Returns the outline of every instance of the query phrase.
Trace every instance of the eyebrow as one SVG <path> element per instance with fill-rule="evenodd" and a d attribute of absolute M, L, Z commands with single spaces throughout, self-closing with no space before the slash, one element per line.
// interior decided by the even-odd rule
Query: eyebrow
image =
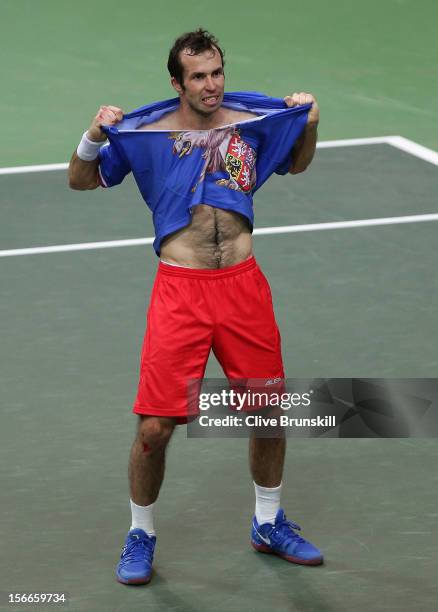
<path fill-rule="evenodd" d="M 189 78 L 198 77 L 202 77 L 206 76 L 207 73 L 203 72 L 195 72 L 191 74 L 190 73 Z M 220 71 L 223 71 L 223 67 L 221 66 L 211 71 L 211 74 L 213 74 Z"/>

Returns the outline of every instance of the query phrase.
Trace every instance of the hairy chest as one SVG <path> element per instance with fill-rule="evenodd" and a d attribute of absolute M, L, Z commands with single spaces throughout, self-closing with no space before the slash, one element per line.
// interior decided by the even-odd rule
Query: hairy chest
<path fill-rule="evenodd" d="M 234 239 L 244 231 L 250 233 L 249 224 L 245 217 L 235 212 L 224 210 L 207 205 L 202 204 L 192 208 L 192 221 L 188 229 L 191 235 L 191 238 L 195 238 L 199 243 L 204 243 L 219 244 Z"/>

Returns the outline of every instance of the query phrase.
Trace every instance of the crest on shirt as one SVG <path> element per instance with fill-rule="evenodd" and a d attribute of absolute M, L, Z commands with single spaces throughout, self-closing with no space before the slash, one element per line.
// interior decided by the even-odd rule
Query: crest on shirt
<path fill-rule="evenodd" d="M 239 130 L 231 127 L 227 128 L 201 131 L 172 132 L 169 137 L 174 140 L 173 151 L 180 158 L 191 154 L 195 146 L 204 149 L 201 158 L 205 161 L 198 179 L 192 191 L 204 180 L 206 173 L 224 172 L 229 177 L 216 180 L 216 184 L 235 190 L 249 193 L 256 184 L 256 151 L 241 138 Z"/>
<path fill-rule="evenodd" d="M 238 184 L 242 191 L 249 192 L 255 183 L 255 164 L 256 158 L 255 151 L 246 143 L 241 139 L 239 133 L 233 133 L 229 141 L 225 159 L 225 163 L 226 169 L 232 179 Z"/>

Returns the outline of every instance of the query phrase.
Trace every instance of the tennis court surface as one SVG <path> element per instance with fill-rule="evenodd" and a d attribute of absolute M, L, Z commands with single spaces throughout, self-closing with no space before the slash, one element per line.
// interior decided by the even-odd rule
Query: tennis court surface
<path fill-rule="evenodd" d="M 282 503 L 289 517 L 303 526 L 304 534 L 325 552 L 326 564 L 318 568 L 301 567 L 255 553 L 249 546 L 249 530 L 254 501 L 245 440 L 188 440 L 184 427 L 179 428 L 169 448 L 166 479 L 157 505 L 156 524 L 158 539 L 154 579 L 148 587 L 125 588 L 114 580 L 114 569 L 129 523 L 126 465 L 136 419 L 130 412 L 137 382 L 138 362 L 148 300 L 157 263 L 151 244 L 99 244 L 154 236 L 150 216 L 130 179 L 118 188 L 87 193 L 68 191 L 65 169 L 56 170 L 3 172 L 0 176 L 2 223 L 0 228 L 1 302 L 1 381 L 3 413 L 0 459 L 2 475 L 2 609 L 29 610 L 29 605 L 8 606 L 6 592 L 67 592 L 70 610 L 262 611 L 269 607 L 282 611 L 341 611 L 437 609 L 438 481 L 435 467 L 438 453 L 435 440 L 321 439 L 289 441 Z M 296 177 L 274 177 L 255 198 L 256 223 L 255 254 L 271 284 L 282 339 L 285 367 L 289 377 L 436 377 L 438 362 L 436 234 L 438 227 L 436 153 L 423 151 L 426 159 L 384 141 L 364 144 L 322 143 L 310 170 Z M 219 365 L 211 358 L 206 375 L 222 376 Z M 55 252 L 40 252 L 40 248 L 57 245 Z"/>

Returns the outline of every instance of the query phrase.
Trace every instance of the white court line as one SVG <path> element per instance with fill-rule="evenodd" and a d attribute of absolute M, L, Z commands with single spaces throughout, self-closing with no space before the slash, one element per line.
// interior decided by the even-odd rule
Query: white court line
<path fill-rule="evenodd" d="M 255 229 L 253 233 L 258 235 L 288 233 L 294 233 L 325 230 L 376 226 L 401 224 L 434 221 L 438 221 L 438 213 L 432 213 L 430 214 L 415 215 L 383 218 L 377 218 L 321 223 L 311 224 L 305 224 Z"/>
<path fill-rule="evenodd" d="M 317 142 L 317 148 L 330 148 L 356 146 L 379 144 L 388 144 L 435 165 L 438 165 L 438 153 L 401 136 L 384 136 L 380 137 L 376 137 L 336 140 Z M 11 167 L 0 168 L 0 175 L 5 175 L 27 173 L 60 170 L 64 170 L 68 168 L 68 163 L 55 163 L 57 164 L 35 165 Z"/>
<path fill-rule="evenodd" d="M 33 247 L 17 249 L 4 250 L 0 250 L 0 257 L 8 257 L 24 255 L 43 254 L 50 253 L 76 251 L 101 249 L 152 244 L 155 238 L 151 237 L 149 238 L 143 238 L 95 242 L 58 245 L 39 247 Z"/>
<path fill-rule="evenodd" d="M 259 228 L 254 230 L 254 235 L 262 235 L 349 228 L 433 221 L 438 220 L 438 214 L 424 214 L 411 216 L 369 219 L 313 224 L 307 224 L 266 228 Z M 328 148 L 369 145 L 374 144 L 387 144 L 438 166 L 438 153 L 401 136 L 384 136 L 378 137 L 323 141 L 317 144 L 317 148 Z M 72 244 L 4 250 L 0 251 L 0 257 L 7 257 L 23 255 L 111 248 L 152 244 L 155 238 L 141 238 L 135 239 Z M 50 171 L 67 169 L 68 163 L 0 168 L 0 175 Z"/>
<path fill-rule="evenodd" d="M 431 163 L 438 166 L 438 153 L 430 149 L 401 136 L 391 136 L 386 139 L 387 143 L 393 146 L 418 158 L 422 159 Z"/>
<path fill-rule="evenodd" d="M 254 230 L 254 235 L 262 235 L 305 232 L 325 230 L 390 225 L 434 221 L 438 221 L 438 213 L 433 213 L 429 214 L 382 218 L 377 218 L 357 220 L 286 226 L 259 228 Z M 90 250 L 98 249 L 153 244 L 154 238 L 152 237 L 144 238 L 84 243 L 60 245 L 4 250 L 0 251 L 0 257 L 8 257 L 24 255 L 30 255 L 59 252 Z"/>
<path fill-rule="evenodd" d="M 68 168 L 69 163 L 55 163 L 57 164 L 34 165 L 25 166 L 9 167 L 0 168 L 0 175 L 20 174 L 25 173 L 43 172 L 47 171 L 60 170 L 64 170 Z"/>
<path fill-rule="evenodd" d="M 374 137 L 362 138 L 346 139 L 325 141 L 321 141 L 317 143 L 317 148 L 331 148 L 342 147 L 357 146 L 379 144 L 388 144 L 388 138 L 393 138 L 390 136 L 384 136 L 380 137 Z"/>
<path fill-rule="evenodd" d="M 323 141 L 317 144 L 317 148 L 330 148 L 356 146 L 376 144 L 387 144 L 412 155 L 418 158 L 429 162 L 434 165 L 438 165 L 438 153 L 433 150 L 401 136 L 386 136 L 382 137 L 350 139 L 328 141 Z"/>

